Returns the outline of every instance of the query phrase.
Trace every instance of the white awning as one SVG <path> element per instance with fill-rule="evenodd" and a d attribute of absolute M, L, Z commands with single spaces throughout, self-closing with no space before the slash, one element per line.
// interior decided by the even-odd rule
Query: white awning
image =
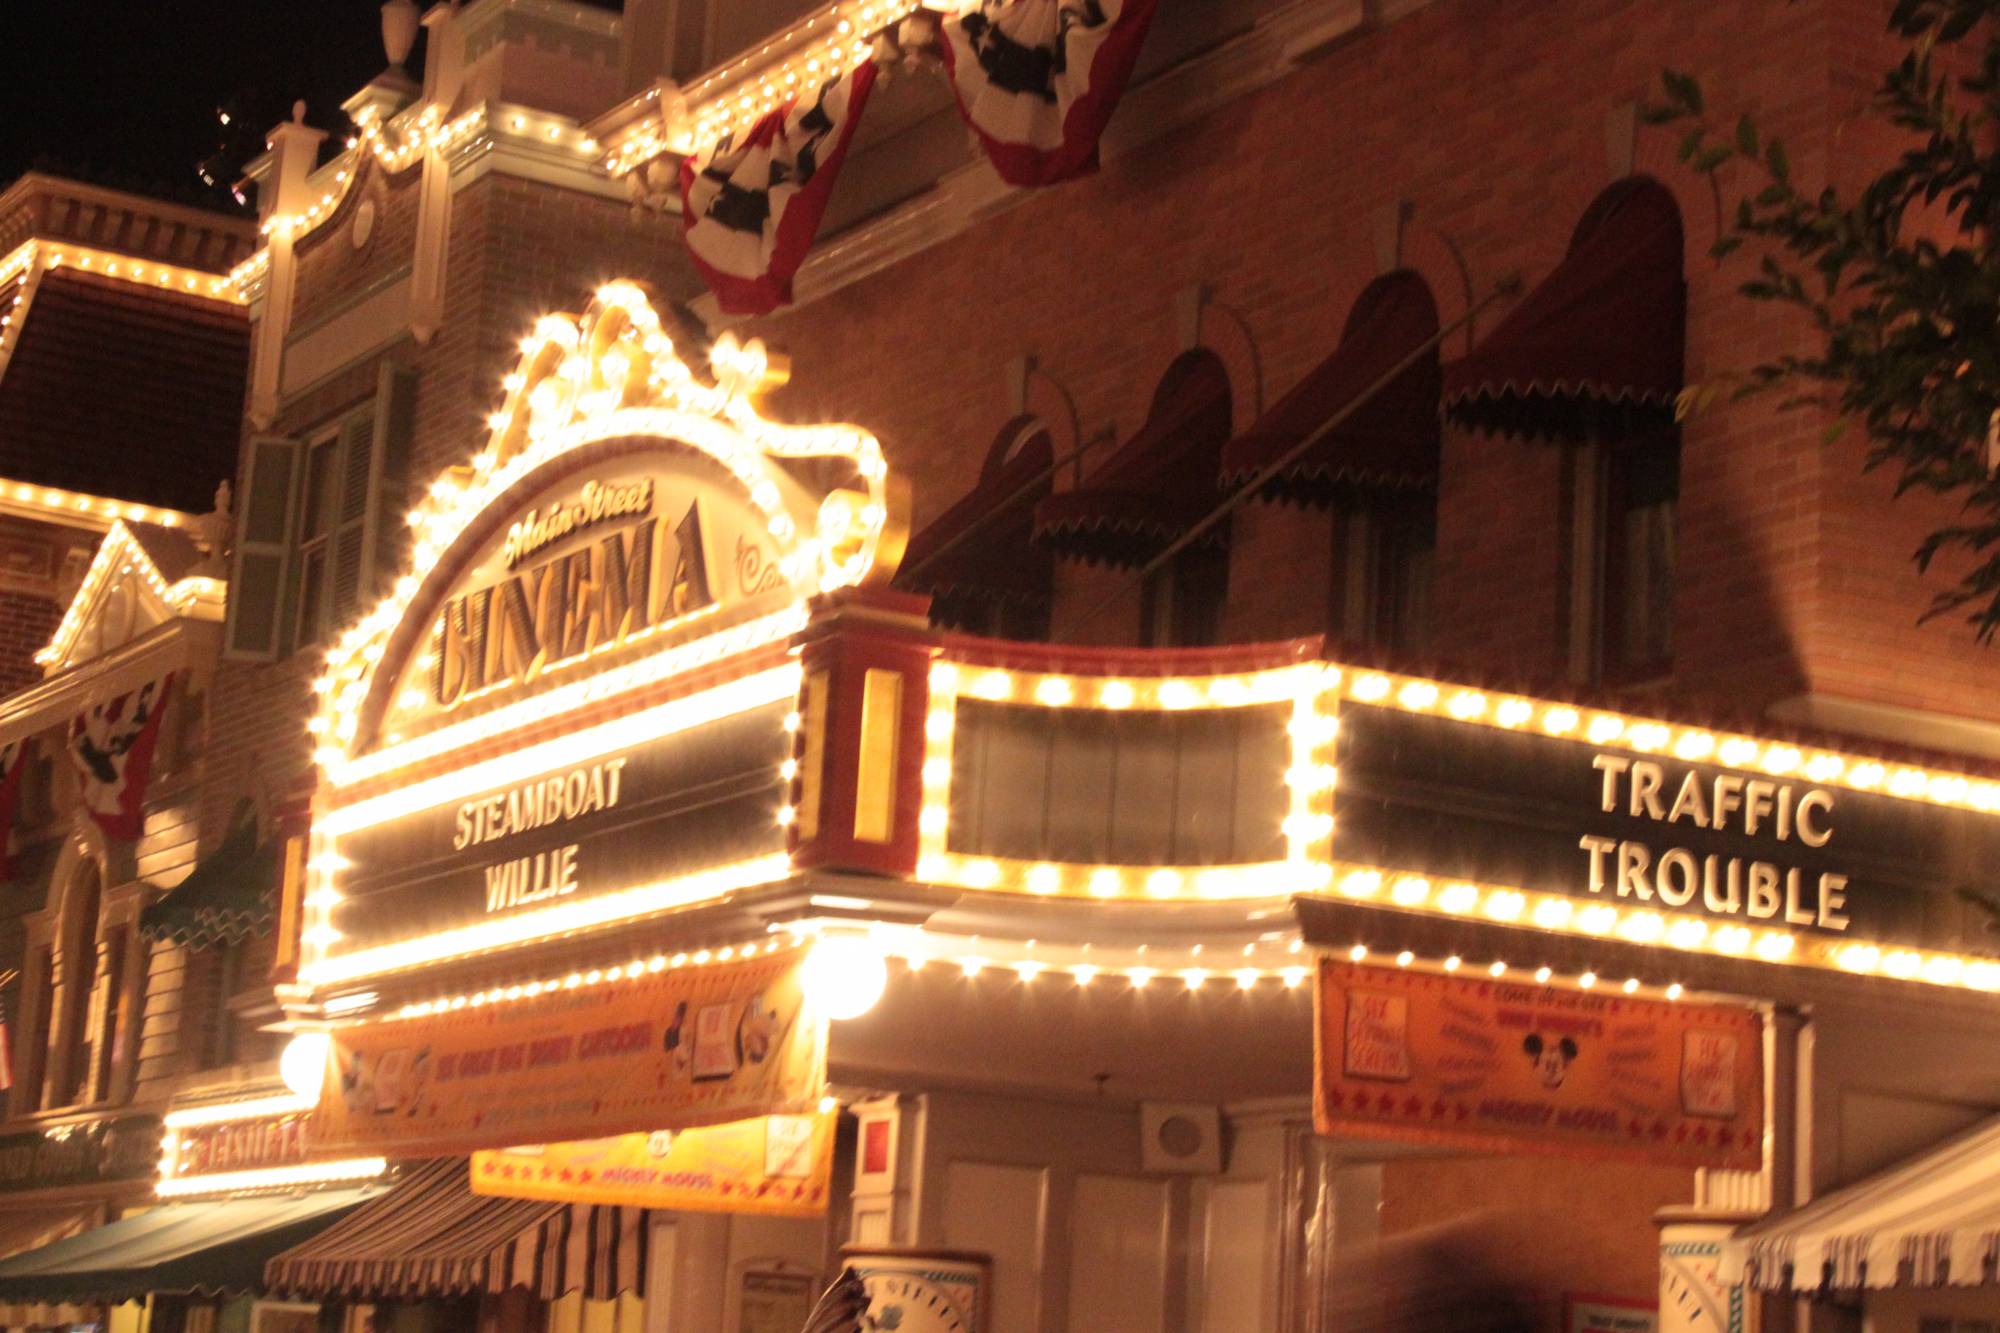
<path fill-rule="evenodd" d="M 2000 1115 L 1898 1165 L 1821 1198 L 1792 1213 L 1744 1228 L 1725 1246 L 1721 1276 L 1726 1283 L 1744 1280 L 1765 1291 L 2000 1285 Z"/>

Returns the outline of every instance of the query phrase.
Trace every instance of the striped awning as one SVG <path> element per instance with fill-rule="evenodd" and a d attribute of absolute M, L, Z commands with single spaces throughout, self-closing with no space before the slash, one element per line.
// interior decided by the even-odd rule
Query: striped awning
<path fill-rule="evenodd" d="M 269 1260 L 264 1275 L 270 1292 L 322 1298 L 392 1299 L 525 1289 L 548 1301 L 578 1290 L 591 1299 L 609 1299 L 625 1291 L 644 1295 L 649 1217 L 644 1209 L 563 1204 L 472 1195 L 466 1158 L 432 1160 L 413 1169 L 388 1192 L 309 1241 Z"/>
<path fill-rule="evenodd" d="M 1724 1281 L 1746 1280 L 1758 1290 L 1810 1292 L 1890 1287 L 2000 1286 L 2000 1115 L 1968 1131 L 1898 1165 L 1818 1199 L 1789 1214 L 1746 1228 L 1725 1245 L 1721 1268 Z"/>

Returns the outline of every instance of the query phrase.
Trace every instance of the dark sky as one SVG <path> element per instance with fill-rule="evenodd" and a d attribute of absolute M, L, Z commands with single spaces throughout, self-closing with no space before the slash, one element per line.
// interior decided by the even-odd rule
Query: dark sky
<path fill-rule="evenodd" d="M 227 202 L 226 187 L 297 97 L 307 100 L 309 121 L 329 130 L 347 129 L 339 103 L 384 67 L 376 0 L 6 0 L 7 33 L 0 41 L 0 185 L 34 164 L 104 182 L 180 198 Z M 204 189 L 196 165 L 216 153 L 232 130 L 240 132 L 222 155 L 217 189 Z M 235 123 L 227 130 L 218 123 L 217 108 L 229 107 Z"/>

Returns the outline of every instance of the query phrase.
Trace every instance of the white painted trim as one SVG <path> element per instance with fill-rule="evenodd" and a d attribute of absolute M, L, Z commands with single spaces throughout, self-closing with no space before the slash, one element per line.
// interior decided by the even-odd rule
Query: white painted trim
<path fill-rule="evenodd" d="M 299 393 L 378 348 L 400 338 L 407 330 L 411 319 L 413 282 L 407 267 L 354 304 L 291 338 L 285 346 L 279 389 L 280 404 L 296 397 Z"/>
<path fill-rule="evenodd" d="M 1779 701 L 1765 710 L 1766 717 L 1785 724 L 1909 746 L 2000 760 L 2000 723 L 1901 706 L 1824 694 L 1807 693 Z"/>

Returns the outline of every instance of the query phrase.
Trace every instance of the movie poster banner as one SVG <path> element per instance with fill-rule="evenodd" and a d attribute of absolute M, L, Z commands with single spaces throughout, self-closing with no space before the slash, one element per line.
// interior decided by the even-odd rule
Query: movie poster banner
<path fill-rule="evenodd" d="M 1315 1040 L 1315 1120 L 1319 1133 L 1442 1143 L 1483 1150 L 1644 1159 L 1683 1165 L 1755 1170 L 1761 1165 L 1763 1117 L 1761 1021 L 1748 1009 L 1557 989 L 1484 976 L 1468 977 L 1328 961 L 1320 963 Z"/>
<path fill-rule="evenodd" d="M 484 1149 L 711 1125 L 772 1113 L 802 1113 L 816 1108 L 824 1080 L 826 1019 L 806 1005 L 800 980 L 803 951 L 789 950 L 741 961 L 674 968 L 619 981 L 554 988 L 542 996 L 376 1023 L 336 1032 L 309 1143 L 314 1156 L 378 1152 L 389 1156 L 450 1155 Z"/>
<path fill-rule="evenodd" d="M 798 1217 L 821 1216 L 827 1204 L 837 1110 L 800 1115 L 769 1115 L 698 1129 L 629 1134 L 593 1140 L 563 1142 L 473 1153 L 470 1176 L 473 1193 L 519 1198 L 616 1206 Z"/>

